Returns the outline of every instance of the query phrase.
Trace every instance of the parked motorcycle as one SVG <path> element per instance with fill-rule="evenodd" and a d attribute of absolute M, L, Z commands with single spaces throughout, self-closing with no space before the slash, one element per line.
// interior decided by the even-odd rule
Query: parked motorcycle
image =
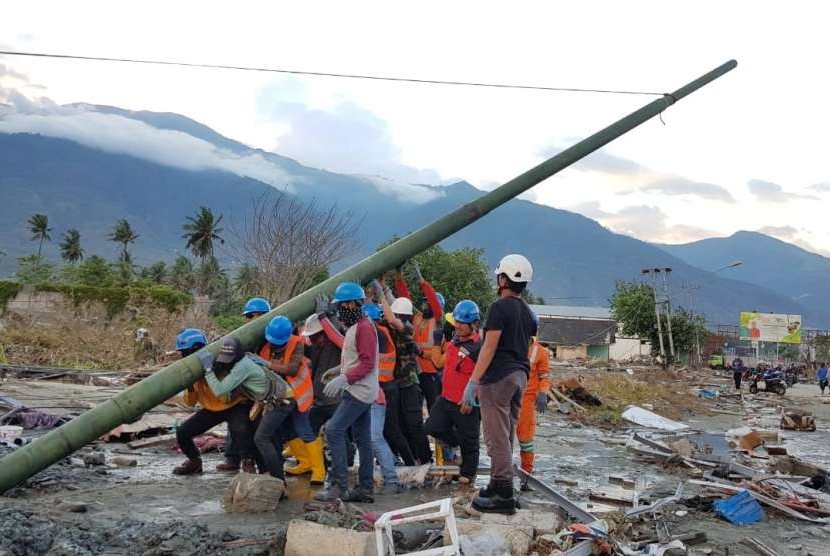
<path fill-rule="evenodd" d="M 764 385 L 763 391 L 768 392 L 773 392 L 779 395 L 784 395 L 787 387 L 785 380 L 784 373 L 779 370 L 768 370 L 762 373 L 756 373 L 752 376 L 749 389 L 750 393 L 755 394 L 759 392 L 759 382 L 763 381 Z"/>
<path fill-rule="evenodd" d="M 799 382 L 800 369 L 795 366 L 791 366 L 784 373 L 786 385 L 790 387 Z"/>

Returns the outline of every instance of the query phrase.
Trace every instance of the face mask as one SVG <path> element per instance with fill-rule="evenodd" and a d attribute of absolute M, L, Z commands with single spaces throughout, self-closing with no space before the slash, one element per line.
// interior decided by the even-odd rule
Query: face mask
<path fill-rule="evenodd" d="M 348 308 L 341 305 L 338 309 L 338 318 L 346 327 L 350 327 L 357 323 L 362 318 L 363 314 L 362 309 L 358 307 L 354 308 Z"/>

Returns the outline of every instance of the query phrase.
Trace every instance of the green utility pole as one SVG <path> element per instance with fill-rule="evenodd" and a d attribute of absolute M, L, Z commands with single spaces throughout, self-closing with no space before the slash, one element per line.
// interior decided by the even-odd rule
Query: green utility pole
<path fill-rule="evenodd" d="M 462 206 L 432 223 L 408 235 L 307 291 L 277 307 L 269 313 L 230 333 L 239 339 L 246 350 L 253 350 L 262 343 L 265 325 L 276 315 L 285 315 L 294 322 L 303 319 L 315 310 L 315 295 L 331 293 L 341 281 L 352 280 L 366 282 L 401 264 L 479 219 L 498 207 L 660 113 L 676 102 L 735 68 L 738 62 L 730 60 L 672 93 L 653 101 L 481 197 Z M 182 391 L 202 376 L 202 367 L 193 354 L 168 366 L 122 392 L 110 400 L 90 410 L 33 442 L 14 451 L 0 461 L 0 493 L 22 482 L 120 425 L 137 420 L 142 414 Z M 218 349 L 219 341 L 207 347 L 215 353 Z"/>

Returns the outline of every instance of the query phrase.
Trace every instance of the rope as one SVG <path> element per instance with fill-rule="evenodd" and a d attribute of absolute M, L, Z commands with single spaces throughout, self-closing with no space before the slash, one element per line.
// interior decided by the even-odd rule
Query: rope
<path fill-rule="evenodd" d="M 665 97 L 667 93 L 647 91 L 615 89 L 603 89 L 568 87 L 557 87 L 536 85 L 486 82 L 426 79 L 392 76 L 327 72 L 278 68 L 216 64 L 147 59 L 76 55 L 38 52 L 10 51 L 0 51 L 0 55 L 57 59 L 62 60 L 111 62 L 138 64 L 228 70 L 262 72 L 286 74 L 315 77 L 324 77 L 423 84 L 493 88 L 579 93 L 658 96 Z"/>

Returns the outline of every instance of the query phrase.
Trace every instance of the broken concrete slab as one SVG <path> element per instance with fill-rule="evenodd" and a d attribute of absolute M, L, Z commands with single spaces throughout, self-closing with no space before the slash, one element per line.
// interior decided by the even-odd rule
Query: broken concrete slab
<path fill-rule="evenodd" d="M 376 553 L 374 533 L 353 531 L 349 529 L 332 527 L 313 522 L 297 519 L 290 521 L 286 535 L 285 556 L 318 556 L 324 554 L 335 554 L 339 556 L 372 556 Z"/>

